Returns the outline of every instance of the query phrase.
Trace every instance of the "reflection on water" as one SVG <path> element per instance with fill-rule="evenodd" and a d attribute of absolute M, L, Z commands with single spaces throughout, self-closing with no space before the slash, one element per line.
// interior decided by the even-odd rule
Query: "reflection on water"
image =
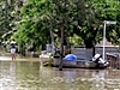
<path fill-rule="evenodd" d="M 0 90 L 120 90 L 120 81 L 119 77 L 120 75 L 120 71 L 104 70 L 97 70 L 81 69 L 73 68 L 67 69 L 69 68 L 64 68 L 63 71 L 59 71 L 59 69 L 57 68 L 45 67 L 41 67 L 39 63 L 39 62 L 18 61 L 17 61 L 0 61 Z"/>

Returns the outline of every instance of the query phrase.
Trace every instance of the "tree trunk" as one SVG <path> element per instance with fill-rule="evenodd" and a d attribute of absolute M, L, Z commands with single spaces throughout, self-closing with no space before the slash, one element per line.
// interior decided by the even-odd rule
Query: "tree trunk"
<path fill-rule="evenodd" d="M 53 49 L 52 52 L 54 53 L 55 52 L 55 47 L 54 47 L 54 36 L 53 36 L 53 31 L 52 31 L 53 30 L 53 25 L 52 22 L 50 22 L 50 29 L 49 29 L 49 32 L 50 32 L 50 37 L 51 37 L 52 50 Z M 51 20 L 52 21 L 52 20 Z"/>
<path fill-rule="evenodd" d="M 59 66 L 59 70 L 62 70 L 63 59 L 62 59 L 64 55 L 63 51 L 64 53 L 64 44 L 63 46 L 64 42 L 64 29 L 65 28 L 61 27 L 61 42 L 60 55 L 60 61 Z"/>

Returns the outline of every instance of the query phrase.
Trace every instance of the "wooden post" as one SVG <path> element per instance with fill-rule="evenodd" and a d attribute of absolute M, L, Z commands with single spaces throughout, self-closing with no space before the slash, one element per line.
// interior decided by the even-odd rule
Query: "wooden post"
<path fill-rule="evenodd" d="M 60 55 L 60 61 L 59 66 L 59 70 L 62 71 L 62 67 L 63 69 L 62 65 L 63 67 L 63 56 L 64 48 L 63 50 L 64 46 L 63 48 L 64 38 L 64 29 L 65 28 L 61 27 L 61 42 Z"/>

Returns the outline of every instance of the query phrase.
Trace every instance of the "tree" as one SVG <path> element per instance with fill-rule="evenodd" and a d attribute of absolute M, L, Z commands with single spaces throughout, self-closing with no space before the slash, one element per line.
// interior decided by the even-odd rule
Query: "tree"
<path fill-rule="evenodd" d="M 47 0 L 29 0 L 23 7 L 21 10 L 20 14 L 22 17 L 22 19 L 21 19 L 18 31 L 14 34 L 18 39 L 18 41 L 31 42 L 35 42 L 38 46 L 40 43 L 40 42 L 44 45 L 51 40 L 49 36 L 50 36 L 49 30 L 54 32 L 53 33 L 58 37 L 60 37 L 61 36 L 60 31 L 63 30 L 64 34 L 64 42 L 68 41 L 68 37 L 70 37 L 76 34 L 82 38 L 84 42 L 85 47 L 88 48 L 93 48 L 96 44 L 98 42 L 102 40 L 103 30 L 103 21 L 106 20 L 111 20 L 118 21 L 117 25 L 116 26 L 108 25 L 107 39 L 110 41 L 111 36 L 115 40 L 111 42 L 116 43 L 120 35 L 119 24 L 120 20 L 119 19 L 119 8 L 120 4 L 119 0 L 113 1 L 115 0 L 102 0 L 98 2 L 99 1 L 93 0 Z"/>
<path fill-rule="evenodd" d="M 1 37 L 0 38 L 6 40 L 10 38 L 13 33 L 17 30 L 17 23 L 20 18 L 19 15 L 19 9 L 22 5 L 22 1 L 21 0 L 17 1 L 19 0 L 15 1 L 17 0 L 1 0 L 0 3 L 0 9 L 1 7 L 0 16 L 0 27 L 1 25 L 0 31 L 1 29 L 0 35 Z"/>
<path fill-rule="evenodd" d="M 30 1 L 26 2 L 26 4 L 21 8 L 20 13 L 22 19 L 20 20 L 19 27 L 18 31 L 13 35 L 18 39 L 18 40 L 21 44 L 21 42 L 30 43 L 35 43 L 38 47 L 42 44 L 44 50 L 44 48 L 46 43 L 49 42 L 50 38 L 49 35 L 50 37 L 49 32 L 49 20 L 48 22 L 50 12 L 51 12 L 53 6 L 50 5 L 52 5 L 51 2 L 52 1 L 46 0 L 28 0 Z"/>

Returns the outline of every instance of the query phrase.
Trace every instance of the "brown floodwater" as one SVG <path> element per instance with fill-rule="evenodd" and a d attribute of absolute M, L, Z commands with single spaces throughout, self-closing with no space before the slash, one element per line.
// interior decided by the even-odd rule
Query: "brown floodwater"
<path fill-rule="evenodd" d="M 32 60 L 26 60 L 28 61 L 23 60 L 13 61 L 13 62 L 7 58 L 6 59 L 4 58 L 5 60 L 0 59 L 0 90 L 120 90 L 120 72 L 119 70 L 107 69 L 101 70 L 89 69 L 71 68 L 63 68 L 62 72 L 61 70 L 60 72 L 59 69 L 55 67 L 42 67 L 38 61 L 33 62 Z"/>

